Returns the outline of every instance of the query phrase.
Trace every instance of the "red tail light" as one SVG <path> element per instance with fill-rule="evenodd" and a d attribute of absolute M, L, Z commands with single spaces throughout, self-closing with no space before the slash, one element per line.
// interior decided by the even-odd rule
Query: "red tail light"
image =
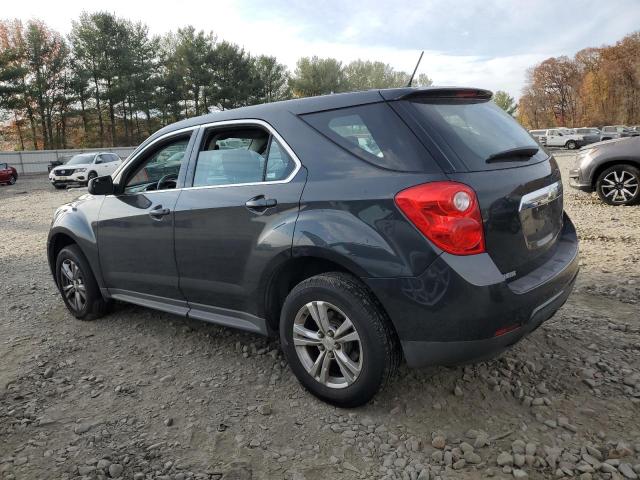
<path fill-rule="evenodd" d="M 446 252 L 457 255 L 469 255 L 483 253 L 485 249 L 482 219 L 478 202 L 475 192 L 467 185 L 460 183 L 446 181 L 423 184 L 411 187 L 398 193 L 395 198 L 396 204 L 411 222 L 430 240 L 437 246 Z"/>

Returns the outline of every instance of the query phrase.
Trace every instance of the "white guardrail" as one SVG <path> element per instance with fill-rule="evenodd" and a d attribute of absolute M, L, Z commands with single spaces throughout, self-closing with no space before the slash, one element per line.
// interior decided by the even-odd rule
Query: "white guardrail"
<path fill-rule="evenodd" d="M 130 155 L 136 147 L 99 147 L 97 148 L 73 149 L 47 150 L 21 151 L 7 152 L 0 152 L 0 163 L 7 163 L 16 169 L 19 175 L 25 175 L 47 173 L 47 165 L 52 161 L 61 160 L 65 160 L 78 153 L 93 152 L 108 152 L 115 153 L 124 159 Z"/>

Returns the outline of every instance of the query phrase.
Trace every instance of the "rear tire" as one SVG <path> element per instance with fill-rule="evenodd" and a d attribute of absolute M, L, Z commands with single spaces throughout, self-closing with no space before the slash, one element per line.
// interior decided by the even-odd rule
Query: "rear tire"
<path fill-rule="evenodd" d="M 11 177 L 9 179 L 9 185 L 14 185 L 16 183 L 17 179 L 16 175 L 11 175 Z"/>
<path fill-rule="evenodd" d="M 596 191 L 600 199 L 607 204 L 616 206 L 623 205 L 633 205 L 640 202 L 640 170 L 634 166 L 623 164 L 619 164 L 606 169 L 600 173 L 596 182 Z"/>
<path fill-rule="evenodd" d="M 577 148 L 577 144 L 575 141 L 571 140 L 569 140 L 566 144 L 566 148 L 570 149 L 568 150 L 573 150 Z"/>
<path fill-rule="evenodd" d="M 391 378 L 399 365 L 401 356 L 396 337 L 389 321 L 379 305 L 363 284 L 352 275 L 336 272 L 314 276 L 301 282 L 288 294 L 282 309 L 280 323 L 280 337 L 282 348 L 292 370 L 304 388 L 322 400 L 340 407 L 355 407 L 368 402 Z"/>
<path fill-rule="evenodd" d="M 109 305 L 103 298 L 90 266 L 83 253 L 77 245 L 69 245 L 59 252 L 56 262 L 56 281 L 64 302 L 68 309 L 78 320 L 92 320 L 105 316 Z"/>

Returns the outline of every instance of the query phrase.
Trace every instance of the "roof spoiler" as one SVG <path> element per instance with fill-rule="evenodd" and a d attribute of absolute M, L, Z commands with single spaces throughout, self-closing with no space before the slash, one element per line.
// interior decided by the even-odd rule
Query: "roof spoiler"
<path fill-rule="evenodd" d="M 461 99 L 465 98 L 469 99 L 486 100 L 490 100 L 493 95 L 491 91 L 483 89 L 458 87 L 426 87 L 424 88 L 410 88 L 381 91 L 382 96 L 387 100 L 427 99 Z"/>

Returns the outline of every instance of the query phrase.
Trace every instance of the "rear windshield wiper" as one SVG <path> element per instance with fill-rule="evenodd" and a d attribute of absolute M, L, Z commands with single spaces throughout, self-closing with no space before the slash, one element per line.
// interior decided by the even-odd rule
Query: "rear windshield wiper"
<path fill-rule="evenodd" d="M 516 148 L 508 149 L 491 155 L 486 159 L 486 163 L 489 163 L 499 161 L 509 161 L 513 160 L 518 161 L 525 161 L 532 157 L 539 151 L 539 147 L 518 147 Z"/>

